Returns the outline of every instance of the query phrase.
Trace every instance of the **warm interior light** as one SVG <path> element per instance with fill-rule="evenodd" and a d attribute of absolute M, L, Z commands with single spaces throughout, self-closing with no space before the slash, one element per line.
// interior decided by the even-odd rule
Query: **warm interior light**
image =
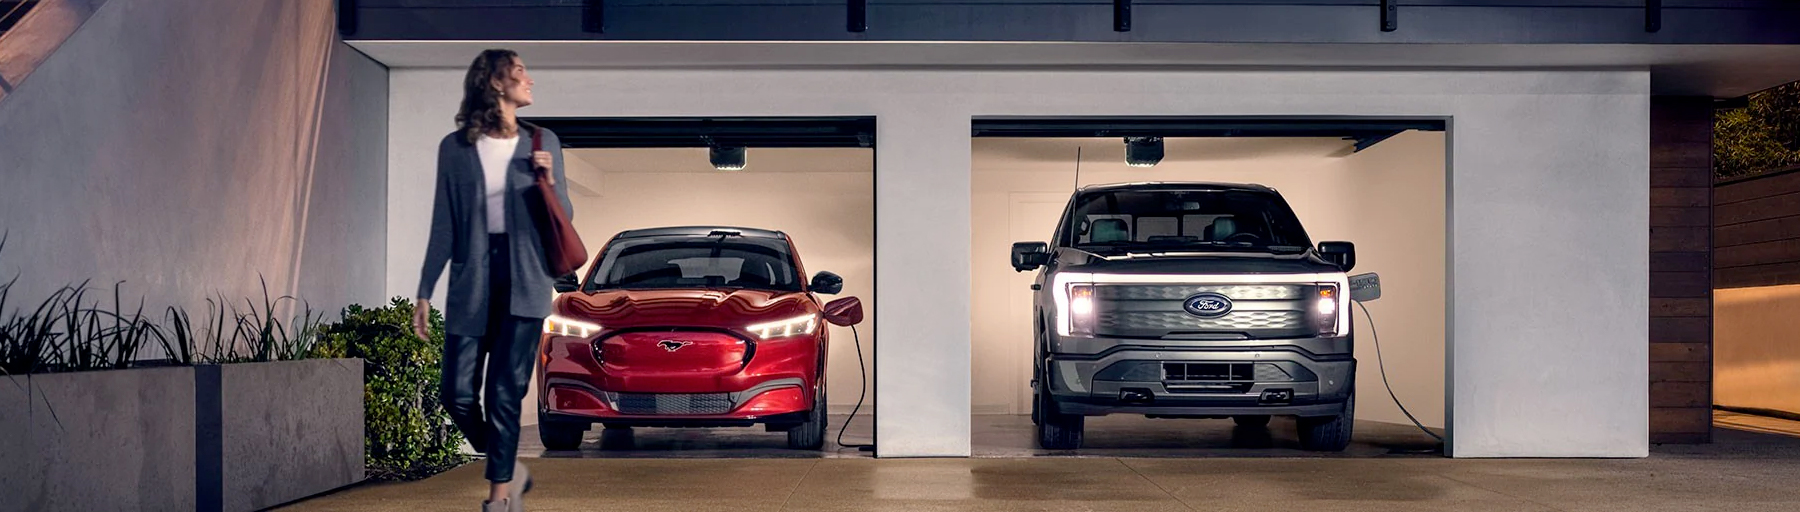
<path fill-rule="evenodd" d="M 746 166 L 747 162 L 746 148 L 739 146 L 712 146 L 709 151 L 709 158 L 712 165 L 718 170 L 727 171 L 743 170 Z"/>

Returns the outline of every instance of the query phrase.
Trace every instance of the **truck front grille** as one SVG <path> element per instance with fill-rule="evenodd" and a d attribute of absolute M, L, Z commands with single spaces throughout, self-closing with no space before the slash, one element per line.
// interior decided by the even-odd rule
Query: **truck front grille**
<path fill-rule="evenodd" d="M 1218 293 L 1237 301 L 1274 300 L 1297 300 L 1303 297 L 1309 285 L 1150 285 L 1113 285 L 1098 287 L 1096 291 L 1096 298 L 1103 300 L 1127 300 L 1131 301 L 1154 300 L 1168 300 L 1181 301 L 1201 293 Z"/>
<path fill-rule="evenodd" d="M 1096 301 L 1094 331 L 1096 335 L 1141 338 L 1155 338 L 1193 336 L 1235 336 L 1239 338 L 1279 338 L 1312 336 L 1317 334 L 1317 319 L 1310 314 L 1308 299 L 1316 294 L 1316 284 L 1109 284 L 1096 286 L 1094 292 Z M 1232 302 L 1231 312 L 1216 318 L 1207 318 L 1187 312 L 1183 304 L 1190 298 L 1205 293 L 1224 295 Z"/>
<path fill-rule="evenodd" d="M 1104 332 L 1116 332 L 1122 330 L 1152 330 L 1176 332 L 1185 331 L 1241 331 L 1279 329 L 1298 329 L 1305 326 L 1305 319 L 1302 313 L 1297 311 L 1235 311 L 1223 317 L 1210 319 L 1193 316 L 1184 312 L 1103 312 L 1097 318 L 1097 329 Z"/>
<path fill-rule="evenodd" d="M 1168 383 L 1185 382 L 1280 382 L 1291 381 L 1295 379 L 1278 365 L 1267 363 L 1249 363 L 1163 363 L 1163 380 Z"/>

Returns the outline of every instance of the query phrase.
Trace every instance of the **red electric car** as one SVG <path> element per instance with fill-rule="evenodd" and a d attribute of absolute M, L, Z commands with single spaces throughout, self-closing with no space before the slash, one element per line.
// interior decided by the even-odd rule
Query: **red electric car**
<path fill-rule="evenodd" d="M 598 422 L 613 430 L 635 427 L 715 427 L 764 425 L 769 431 L 787 431 L 790 449 L 820 449 L 827 427 L 825 383 L 828 332 L 823 323 L 847 326 L 862 321 L 862 308 L 857 298 L 842 298 L 823 305 L 817 295 L 840 293 L 843 279 L 826 271 L 807 280 L 791 239 L 782 232 L 729 227 L 680 227 L 626 231 L 609 240 L 579 285 L 561 285 L 541 342 L 539 372 L 539 433 L 546 449 L 576 450 L 585 431 Z"/>

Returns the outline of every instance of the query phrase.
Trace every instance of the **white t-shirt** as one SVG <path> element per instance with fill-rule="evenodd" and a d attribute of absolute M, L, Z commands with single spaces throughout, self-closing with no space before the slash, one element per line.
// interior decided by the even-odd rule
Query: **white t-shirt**
<path fill-rule="evenodd" d="M 518 136 L 502 139 L 482 135 L 477 142 L 477 148 L 484 175 L 486 208 L 487 212 L 487 232 L 491 234 L 506 233 L 504 200 L 506 192 L 507 174 L 519 140 Z"/>

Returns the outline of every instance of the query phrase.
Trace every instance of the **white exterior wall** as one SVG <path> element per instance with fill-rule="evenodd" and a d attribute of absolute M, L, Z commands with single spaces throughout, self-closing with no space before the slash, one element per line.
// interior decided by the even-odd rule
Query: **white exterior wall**
<path fill-rule="evenodd" d="M 1571 72 L 1230 72 L 1062 71 L 588 70 L 540 69 L 533 71 L 537 104 L 521 113 L 531 116 L 877 116 L 876 261 L 879 331 L 875 351 L 879 456 L 964 456 L 970 454 L 970 121 L 975 116 L 1277 115 L 1444 116 L 1452 119 L 1449 187 L 1446 389 L 1453 407 L 1447 412 L 1453 456 L 1638 457 L 1647 455 L 1649 72 L 1641 71 Z M 452 128 L 462 69 L 395 69 L 391 72 L 387 292 L 410 296 L 416 283 L 428 222 L 436 142 Z"/>
<path fill-rule="evenodd" d="M 332 4 L 314 1 L 110 0 L 0 102 L 0 231 L 8 237 L 0 259 L 0 280 L 19 276 L 7 307 L 31 309 L 58 288 L 85 280 L 110 302 L 113 283 L 121 281 L 123 302 L 145 299 L 145 316 L 161 319 L 164 306 L 181 306 L 204 318 L 208 297 L 261 300 L 265 278 L 270 296 L 296 295 L 331 320 L 348 304 L 384 305 L 385 214 L 387 75 L 384 67 L 335 39 Z M 142 357 L 162 357 L 162 348 L 153 342 Z"/>

